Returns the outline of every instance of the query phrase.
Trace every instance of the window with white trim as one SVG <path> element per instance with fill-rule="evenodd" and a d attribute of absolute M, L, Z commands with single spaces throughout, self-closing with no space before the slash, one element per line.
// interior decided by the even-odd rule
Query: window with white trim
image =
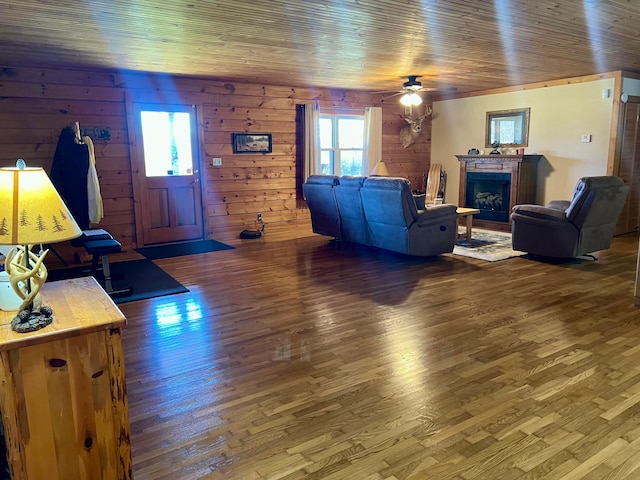
<path fill-rule="evenodd" d="M 364 175 L 368 173 L 363 159 L 364 143 L 364 115 L 344 114 L 321 114 L 319 121 L 320 151 L 320 164 L 319 173 L 327 175 Z"/>

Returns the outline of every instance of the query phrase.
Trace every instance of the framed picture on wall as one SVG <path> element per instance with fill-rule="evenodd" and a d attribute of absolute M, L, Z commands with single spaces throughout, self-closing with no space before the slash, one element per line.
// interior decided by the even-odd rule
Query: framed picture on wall
<path fill-rule="evenodd" d="M 500 146 L 521 147 L 528 147 L 528 142 L 529 120 L 530 108 L 523 108 L 521 109 L 487 112 L 485 143 L 485 147 L 493 147 L 495 150 L 494 142 Z"/>
<path fill-rule="evenodd" d="M 233 154 L 262 153 L 272 153 L 272 134 L 259 134 L 237 133 L 232 133 L 233 149 Z"/>

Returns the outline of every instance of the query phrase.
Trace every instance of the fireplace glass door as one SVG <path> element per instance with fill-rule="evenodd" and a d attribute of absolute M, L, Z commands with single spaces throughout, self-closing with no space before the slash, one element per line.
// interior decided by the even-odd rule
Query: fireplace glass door
<path fill-rule="evenodd" d="M 511 173 L 468 172 L 467 176 L 465 198 L 467 207 L 476 208 L 481 211 L 475 218 L 493 221 L 504 222 L 509 222 L 509 217 L 510 193 L 511 177 Z"/>

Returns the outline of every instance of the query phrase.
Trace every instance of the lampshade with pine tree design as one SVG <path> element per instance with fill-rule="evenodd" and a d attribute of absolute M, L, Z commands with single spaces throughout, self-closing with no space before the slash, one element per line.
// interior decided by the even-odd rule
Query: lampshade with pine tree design
<path fill-rule="evenodd" d="M 0 245 L 23 245 L 46 244 L 64 241 L 80 236 L 82 232 L 45 172 L 42 168 L 0 168 Z M 78 188 L 86 188 L 86 185 L 79 185 Z"/>

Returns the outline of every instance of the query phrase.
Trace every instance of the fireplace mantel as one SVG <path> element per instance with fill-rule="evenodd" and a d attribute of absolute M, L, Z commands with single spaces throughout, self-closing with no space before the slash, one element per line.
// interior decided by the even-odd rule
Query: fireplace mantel
<path fill-rule="evenodd" d="M 536 195 L 537 166 L 541 155 L 456 155 L 460 165 L 460 177 L 459 206 L 474 208 L 474 205 L 467 205 L 466 197 L 467 173 L 478 173 L 482 172 L 491 173 L 510 173 L 510 194 L 508 210 L 509 213 L 516 204 L 535 203 Z M 474 221 L 478 226 L 500 230 L 510 230 L 511 226 L 510 214 L 505 222 L 478 219 Z"/>

